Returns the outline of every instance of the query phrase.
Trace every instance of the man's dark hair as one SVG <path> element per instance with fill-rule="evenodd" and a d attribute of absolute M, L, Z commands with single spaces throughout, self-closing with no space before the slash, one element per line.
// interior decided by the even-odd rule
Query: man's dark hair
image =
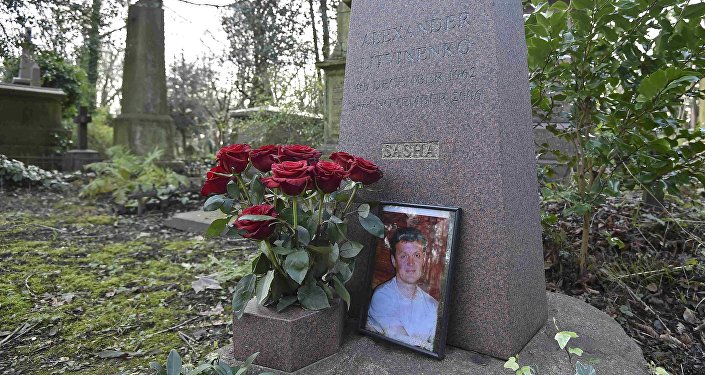
<path fill-rule="evenodd" d="M 406 227 L 404 228 L 400 228 L 391 236 L 390 241 L 390 250 L 393 256 L 395 255 L 396 249 L 396 245 L 400 242 L 420 242 L 425 249 L 427 244 L 427 240 L 425 236 L 416 228 L 412 227 Z"/>

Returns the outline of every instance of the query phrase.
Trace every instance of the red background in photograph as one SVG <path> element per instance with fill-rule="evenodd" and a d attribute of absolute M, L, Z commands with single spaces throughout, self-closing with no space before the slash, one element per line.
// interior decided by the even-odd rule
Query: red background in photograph
<path fill-rule="evenodd" d="M 391 263 L 391 254 L 389 249 L 385 244 L 398 228 L 415 227 L 427 238 L 426 256 L 423 268 L 424 275 L 418 286 L 437 300 L 441 302 L 441 283 L 444 270 L 448 236 L 448 219 L 435 217 L 414 215 L 392 212 L 382 212 L 382 218 L 385 228 L 385 239 L 377 239 L 373 277 L 371 286 L 373 290 L 380 284 L 395 276 L 395 271 Z"/>

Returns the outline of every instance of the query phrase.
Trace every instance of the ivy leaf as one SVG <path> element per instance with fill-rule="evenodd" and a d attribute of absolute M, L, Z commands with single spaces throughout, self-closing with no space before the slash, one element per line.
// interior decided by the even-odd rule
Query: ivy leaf
<path fill-rule="evenodd" d="M 358 255 L 362 249 L 363 245 L 359 243 L 352 241 L 347 241 L 340 246 L 340 257 L 347 258 L 352 258 Z"/>
<path fill-rule="evenodd" d="M 166 365 L 167 375 L 181 375 L 182 367 L 182 360 L 180 356 L 176 350 L 172 349 L 169 354 Z"/>
<path fill-rule="evenodd" d="M 382 222 L 376 215 L 370 213 L 365 217 L 358 216 L 361 225 L 366 231 L 375 236 L 380 238 L 384 238 L 384 226 Z"/>
<path fill-rule="evenodd" d="M 360 205 L 357 210 L 359 216 L 363 218 L 366 218 L 370 212 L 370 205 L 365 203 Z"/>
<path fill-rule="evenodd" d="M 337 276 L 333 276 L 334 286 L 337 293 L 346 303 L 347 309 L 348 311 L 350 307 L 350 295 L 345 286 L 339 279 Z"/>
<path fill-rule="evenodd" d="M 203 208 L 203 211 L 213 211 L 217 210 L 221 208 L 223 204 L 225 199 L 224 196 L 220 195 L 216 195 L 209 197 L 206 201 Z"/>
<path fill-rule="evenodd" d="M 576 371 L 575 375 L 596 375 L 596 371 L 593 366 L 589 364 L 585 365 L 584 365 L 579 361 L 577 361 L 575 366 L 576 370 Z"/>
<path fill-rule="evenodd" d="M 303 250 L 299 250 L 289 255 L 285 258 L 283 265 L 284 269 L 291 278 L 299 284 L 302 284 L 303 281 L 309 268 L 309 256 L 307 251 Z"/>
<path fill-rule="evenodd" d="M 245 307 L 248 301 L 252 298 L 255 291 L 256 283 L 256 276 L 253 274 L 248 274 L 239 281 L 233 294 L 233 298 L 232 305 L 233 311 L 237 319 L 240 319 L 244 314 Z"/>
<path fill-rule="evenodd" d="M 297 298 L 303 307 L 310 310 L 320 310 L 325 308 L 330 307 L 327 296 L 323 289 L 314 283 L 310 283 L 304 285 L 298 289 L 297 294 Z"/>
<path fill-rule="evenodd" d="M 583 352 L 584 353 L 582 349 L 578 348 L 568 348 L 568 352 L 571 354 L 577 355 L 578 356 L 582 356 Z"/>
<path fill-rule="evenodd" d="M 269 270 L 265 276 L 260 279 L 257 283 L 256 290 L 256 294 L 258 303 L 263 304 L 267 299 L 269 295 L 269 291 L 273 280 L 274 280 L 274 270 Z"/>
<path fill-rule="evenodd" d="M 579 336 L 575 332 L 565 331 L 560 331 L 562 332 L 558 332 L 555 336 L 554 339 L 558 342 L 560 349 L 564 349 L 567 344 L 571 338 L 575 338 Z"/>
<path fill-rule="evenodd" d="M 517 362 L 517 358 L 515 357 L 511 357 L 504 363 L 503 368 L 509 369 L 513 371 L 517 371 L 520 367 Z"/>
<path fill-rule="evenodd" d="M 220 236 L 225 230 L 228 222 L 229 222 L 230 218 L 224 218 L 220 219 L 215 219 L 209 226 L 206 233 L 206 238 L 211 238 Z"/>

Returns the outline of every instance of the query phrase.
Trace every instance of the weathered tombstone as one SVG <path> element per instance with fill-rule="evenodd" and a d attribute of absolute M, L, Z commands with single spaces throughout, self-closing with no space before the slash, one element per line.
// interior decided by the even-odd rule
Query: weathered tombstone
<path fill-rule="evenodd" d="M 88 123 L 92 122 L 92 117 L 89 115 L 87 106 L 80 106 L 78 115 L 74 118 L 74 122 L 77 126 L 78 149 L 68 151 L 63 155 L 62 168 L 65 171 L 71 171 L 80 170 L 85 165 L 96 162 L 100 160 L 100 156 L 98 152 L 93 150 L 88 150 Z"/>
<path fill-rule="evenodd" d="M 121 109 L 122 113 L 113 121 L 114 129 L 114 141 L 116 145 L 125 145 L 134 153 L 143 155 L 158 148 L 163 150 L 162 160 L 171 160 L 174 155 L 174 127 L 172 118 L 168 114 L 166 95 L 166 83 L 164 49 L 164 13 L 161 0 L 141 0 L 129 7 L 127 25 L 127 35 L 123 75 Z"/>
<path fill-rule="evenodd" d="M 448 339 L 450 345 L 502 358 L 517 354 L 546 322 L 547 313 L 534 148 L 531 120 L 527 62 L 521 0 L 494 0 L 429 2 L 421 0 L 355 0 L 350 27 L 339 149 L 377 161 L 385 173 L 379 193 L 366 199 L 461 207 L 463 211 L 459 248 L 456 254 Z M 363 272 L 358 272 L 350 285 L 354 301 L 362 301 L 368 286 Z M 366 257 L 362 255 L 356 269 L 367 270 Z"/>
<path fill-rule="evenodd" d="M 0 153 L 17 160 L 47 169 L 58 169 L 61 165 L 61 159 L 55 154 L 58 147 L 57 140 L 68 136 L 69 132 L 62 127 L 62 102 L 66 94 L 61 89 L 45 88 L 41 87 L 39 67 L 32 58 L 32 50 L 31 29 L 27 28 L 23 45 L 18 77 L 14 77 L 11 84 L 0 83 Z"/>
<path fill-rule="evenodd" d="M 324 129 L 324 145 L 320 148 L 325 153 L 334 151 L 337 147 L 340 129 L 340 120 L 342 111 L 343 91 L 343 87 L 345 75 L 345 69 L 350 16 L 350 5 L 341 1 L 337 8 L 337 42 L 331 56 L 326 56 L 325 60 L 315 65 L 324 71 L 325 75 L 325 111 L 326 117 Z"/>

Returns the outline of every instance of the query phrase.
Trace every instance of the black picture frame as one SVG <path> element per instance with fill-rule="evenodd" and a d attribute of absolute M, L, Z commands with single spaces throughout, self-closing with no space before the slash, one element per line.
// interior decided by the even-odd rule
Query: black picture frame
<path fill-rule="evenodd" d="M 445 346 L 447 335 L 454 259 L 460 231 L 461 209 L 457 207 L 448 207 L 383 201 L 378 204 L 376 212 L 384 224 L 385 230 L 385 239 L 374 238 L 369 261 L 366 293 L 358 325 L 358 332 L 376 339 L 386 341 L 438 359 L 443 359 L 445 355 Z M 424 294 L 420 297 L 427 301 L 429 297 L 437 300 L 438 306 L 436 312 L 436 323 L 430 348 L 428 340 L 419 345 L 417 336 L 409 336 L 408 342 L 403 336 L 391 337 L 387 336 L 381 326 L 374 318 L 368 322 L 370 307 L 376 289 L 384 290 L 376 300 L 376 305 L 380 305 L 380 301 L 386 301 L 381 296 L 388 296 L 388 291 L 400 289 L 392 289 L 391 284 L 396 285 L 398 271 L 392 264 L 392 258 L 397 259 L 390 251 L 390 239 L 398 229 L 414 227 L 427 239 L 423 254 L 430 247 L 430 252 L 422 258 L 424 276 L 427 290 L 417 281 L 417 288 L 414 293 L 414 301 L 420 287 Z M 443 266 L 438 280 L 431 275 L 438 274 L 439 257 L 442 257 Z M 389 265 L 392 265 L 393 277 L 380 284 L 382 278 L 389 276 Z M 384 257 L 389 257 L 388 264 L 384 264 Z M 442 254 L 438 250 L 441 244 L 444 250 Z M 438 300 L 432 294 L 440 295 Z M 448 225 L 445 229 L 438 225 Z M 415 234 L 415 231 L 404 230 Z M 417 340 L 416 346 L 412 341 Z M 433 292 L 439 290 L 440 294 Z"/>

